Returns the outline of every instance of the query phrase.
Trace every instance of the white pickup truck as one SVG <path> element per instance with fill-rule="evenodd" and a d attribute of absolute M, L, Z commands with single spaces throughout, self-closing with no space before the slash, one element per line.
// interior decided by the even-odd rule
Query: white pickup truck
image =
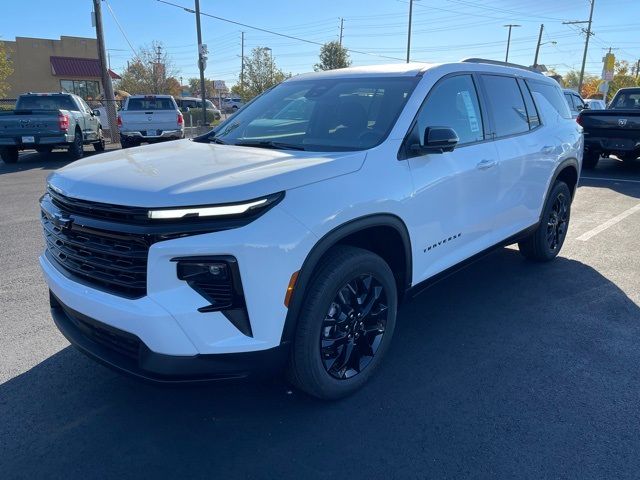
<path fill-rule="evenodd" d="M 120 140 L 123 148 L 127 148 L 140 145 L 142 143 L 152 143 L 164 140 L 172 140 L 184 138 L 184 119 L 173 97 L 169 95 L 135 95 L 127 98 L 117 120 L 120 133 Z"/>

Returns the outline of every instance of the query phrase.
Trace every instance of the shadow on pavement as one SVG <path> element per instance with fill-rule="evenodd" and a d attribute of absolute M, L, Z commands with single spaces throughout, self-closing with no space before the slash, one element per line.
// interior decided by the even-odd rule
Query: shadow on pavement
<path fill-rule="evenodd" d="M 0 160 L 0 175 L 10 173 L 37 169 L 44 170 L 56 170 L 74 161 L 65 150 L 54 150 L 53 152 L 41 154 L 30 150 L 21 152 L 18 162 L 14 164 L 6 164 Z M 85 147 L 84 158 L 96 155 L 102 152 L 95 152 L 91 146 Z M 109 152 L 117 147 L 108 147 Z"/>
<path fill-rule="evenodd" d="M 187 388 L 162 388 L 135 382 L 103 368 L 69 347 L 0 386 L 0 470 L 5 478 L 23 477 L 110 478 L 116 477 L 299 478 L 613 478 L 634 477 L 639 469 L 640 426 L 640 309 L 617 286 L 586 265 L 563 257 L 547 265 L 525 262 L 516 250 L 504 249 L 437 284 L 402 308 L 393 345 L 380 371 L 362 391 L 342 402 L 320 403 L 277 382 L 270 384 L 243 383 Z"/>

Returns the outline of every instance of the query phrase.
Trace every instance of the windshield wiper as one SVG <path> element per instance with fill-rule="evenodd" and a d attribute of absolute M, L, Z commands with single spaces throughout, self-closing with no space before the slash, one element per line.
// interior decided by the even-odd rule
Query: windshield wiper
<path fill-rule="evenodd" d="M 305 150 L 305 147 L 298 145 L 272 141 L 241 141 L 236 143 L 233 145 L 240 146 L 244 146 L 260 148 L 278 149 L 289 150 Z"/>
<path fill-rule="evenodd" d="M 206 139 L 210 142 L 208 143 L 214 143 L 224 145 L 228 145 L 229 143 L 215 136 L 211 136 Z"/>

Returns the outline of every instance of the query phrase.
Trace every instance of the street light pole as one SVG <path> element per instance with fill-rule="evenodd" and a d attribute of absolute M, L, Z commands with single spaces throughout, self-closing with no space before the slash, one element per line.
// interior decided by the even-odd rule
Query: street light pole
<path fill-rule="evenodd" d="M 505 58 L 505 62 L 508 62 L 509 51 L 510 47 L 511 33 L 513 27 L 519 27 L 522 25 L 514 24 L 506 24 L 508 25 L 504 25 L 504 27 L 508 27 L 508 38 L 506 52 Z"/>
<path fill-rule="evenodd" d="M 406 59 L 406 63 L 410 63 L 411 36 L 412 24 L 412 11 L 413 1 L 415 0 L 409 0 L 409 12 L 408 27 L 407 46 Z"/>
<path fill-rule="evenodd" d="M 204 68 L 205 67 L 204 62 L 202 46 L 202 41 L 200 17 L 200 4 L 199 0 L 195 0 L 195 10 L 197 34 L 198 52 L 198 62 L 200 77 L 201 98 L 202 102 L 203 125 L 207 125 L 206 98 Z"/>
<path fill-rule="evenodd" d="M 539 52 L 541 44 L 542 37 L 544 26 L 544 24 L 541 24 L 540 27 L 538 40 L 536 48 L 533 66 L 534 69 L 537 69 Z"/>

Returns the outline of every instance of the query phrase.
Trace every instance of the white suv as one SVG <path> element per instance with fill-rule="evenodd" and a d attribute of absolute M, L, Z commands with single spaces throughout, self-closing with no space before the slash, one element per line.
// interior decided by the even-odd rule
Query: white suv
<path fill-rule="evenodd" d="M 375 372 L 390 344 L 399 302 L 431 281 L 495 247 L 518 242 L 522 253 L 532 260 L 548 261 L 557 256 L 567 233 L 571 202 L 578 182 L 583 146 L 581 127 L 573 121 L 557 82 L 525 69 L 472 58 L 459 63 L 434 65 L 410 64 L 344 69 L 298 76 L 276 86 L 204 137 L 109 153 L 74 163 L 51 174 L 41 205 L 47 248 L 39 259 L 51 292 L 52 315 L 61 332 L 81 351 L 118 370 L 161 382 L 217 380 L 286 368 L 290 380 L 301 389 L 320 398 L 339 398 L 357 389 Z"/>

